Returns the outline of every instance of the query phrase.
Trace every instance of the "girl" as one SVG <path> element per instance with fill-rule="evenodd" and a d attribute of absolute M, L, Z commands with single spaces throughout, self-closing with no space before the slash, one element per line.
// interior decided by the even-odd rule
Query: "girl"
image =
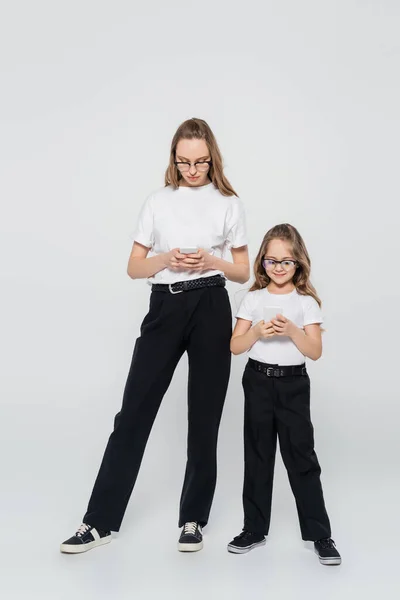
<path fill-rule="evenodd" d="M 61 552 L 79 553 L 111 541 L 111 531 L 118 531 L 137 477 L 145 447 L 160 404 L 182 354 L 187 351 L 189 363 L 188 398 L 188 435 L 187 464 L 180 505 L 179 526 L 183 528 L 178 545 L 179 551 L 194 551 L 202 549 L 202 527 L 207 524 L 216 482 L 216 449 L 218 432 L 230 371 L 231 310 L 224 278 L 241 283 L 249 279 L 249 263 L 242 203 L 223 172 L 222 157 L 213 133 L 205 121 L 191 118 L 179 127 L 172 141 L 169 164 L 165 178 L 165 187 L 150 195 L 145 202 L 140 213 L 128 266 L 128 274 L 132 279 L 147 278 L 152 285 L 149 310 L 141 326 L 141 333 L 136 342 L 124 393 L 121 411 L 116 415 L 114 425 L 82 524 L 73 536 L 61 544 Z M 224 260 L 225 250 L 230 250 L 234 263 Z"/>
<path fill-rule="evenodd" d="M 234 355 L 249 351 L 249 359 L 243 375 L 243 384 L 245 396 L 244 436 L 245 454 L 245 470 L 243 494 L 244 516 L 244 530 L 228 544 L 228 551 L 242 554 L 266 543 L 265 537 L 269 531 L 276 442 L 278 436 L 282 456 L 296 502 L 303 540 L 311 540 L 322 564 L 337 565 L 342 561 L 332 539 L 329 520 L 326 512 L 320 480 L 320 467 L 314 449 L 313 428 L 310 418 L 310 382 L 304 361 L 304 355 L 316 361 L 322 354 L 321 326 L 321 302 L 310 282 L 310 259 L 302 238 L 297 230 L 289 224 L 276 225 L 265 235 L 254 265 L 255 282 L 244 298 L 237 314 L 237 321 L 231 340 L 231 349 Z M 263 320 L 268 311 L 272 316 Z"/>

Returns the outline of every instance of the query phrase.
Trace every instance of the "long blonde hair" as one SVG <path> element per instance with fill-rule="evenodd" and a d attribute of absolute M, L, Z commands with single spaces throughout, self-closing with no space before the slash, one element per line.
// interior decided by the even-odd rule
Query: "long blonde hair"
<path fill-rule="evenodd" d="M 210 127 L 203 119 L 193 118 L 182 123 L 178 128 L 172 140 L 171 147 L 169 164 L 165 174 L 165 187 L 170 185 L 176 189 L 179 187 L 179 182 L 182 176 L 175 164 L 176 158 L 176 149 L 178 142 L 182 139 L 201 139 L 205 141 L 207 145 L 212 163 L 208 175 L 210 179 L 218 189 L 222 195 L 227 196 L 237 195 L 237 194 L 223 172 L 223 163 L 222 156 L 215 137 Z"/>
<path fill-rule="evenodd" d="M 286 241 L 291 245 L 293 257 L 297 262 L 297 267 L 293 278 L 293 282 L 299 294 L 312 296 L 321 308 L 322 303 L 310 281 L 311 261 L 305 244 L 300 234 L 296 228 L 289 224 L 278 224 L 268 231 L 264 237 L 254 264 L 254 271 L 255 281 L 249 291 L 253 291 L 267 287 L 271 280 L 267 274 L 262 264 L 263 258 L 271 241 L 275 239 L 280 239 Z"/>

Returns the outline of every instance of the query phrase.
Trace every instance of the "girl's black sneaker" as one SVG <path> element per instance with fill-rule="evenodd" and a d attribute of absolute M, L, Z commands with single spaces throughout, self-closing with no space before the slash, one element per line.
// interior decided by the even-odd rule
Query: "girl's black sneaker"
<path fill-rule="evenodd" d="M 187 522 L 183 527 L 178 543 L 178 550 L 182 552 L 193 552 L 201 550 L 203 547 L 203 542 L 202 529 L 200 525 L 196 522 Z"/>
<path fill-rule="evenodd" d="M 229 552 L 239 554 L 246 553 L 259 546 L 266 545 L 266 539 L 264 535 L 251 532 L 244 530 L 228 544 L 227 548 Z"/>
<path fill-rule="evenodd" d="M 335 546 L 335 542 L 330 538 L 324 538 L 314 542 L 314 547 L 315 551 L 319 558 L 320 563 L 324 565 L 341 565 L 341 557 Z"/>
<path fill-rule="evenodd" d="M 64 553 L 80 553 L 85 552 L 95 547 L 111 542 L 111 532 L 98 529 L 90 525 L 83 523 L 79 527 L 74 536 L 63 542 L 60 547 L 60 551 Z"/>

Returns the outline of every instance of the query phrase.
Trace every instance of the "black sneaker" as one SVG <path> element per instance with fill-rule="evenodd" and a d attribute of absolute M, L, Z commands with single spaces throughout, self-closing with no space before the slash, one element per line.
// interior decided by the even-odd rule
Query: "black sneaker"
<path fill-rule="evenodd" d="M 178 543 L 178 550 L 182 552 L 193 552 L 201 550 L 203 547 L 203 542 L 202 529 L 200 525 L 196 522 L 187 522 L 184 526 L 181 533 Z"/>
<path fill-rule="evenodd" d="M 320 563 L 324 565 L 341 565 L 341 557 L 335 546 L 335 542 L 330 538 L 325 538 L 314 542 L 314 547 L 315 551 L 319 558 Z"/>
<path fill-rule="evenodd" d="M 266 545 L 266 539 L 264 535 L 251 532 L 244 530 L 228 544 L 227 548 L 229 552 L 239 554 L 246 553 L 259 546 Z"/>
<path fill-rule="evenodd" d="M 98 529 L 87 524 L 83 523 L 72 537 L 62 543 L 59 550 L 64 553 L 80 553 L 85 552 L 95 547 L 111 542 L 111 532 Z"/>

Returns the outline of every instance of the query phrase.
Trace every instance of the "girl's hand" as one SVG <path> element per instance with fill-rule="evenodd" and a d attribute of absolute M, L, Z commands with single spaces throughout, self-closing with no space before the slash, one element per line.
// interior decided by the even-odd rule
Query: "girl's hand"
<path fill-rule="evenodd" d="M 180 263 L 187 269 L 200 272 L 214 269 L 214 256 L 210 254 L 203 249 L 199 249 L 197 253 L 183 255 L 184 259 Z"/>
<path fill-rule="evenodd" d="M 272 319 L 272 323 L 274 331 L 277 336 L 287 336 L 291 338 L 296 332 L 299 328 L 291 321 L 282 315 L 278 314 L 276 319 Z"/>
<path fill-rule="evenodd" d="M 273 337 L 275 334 L 274 328 L 272 322 L 268 322 L 266 323 L 262 320 L 254 326 L 254 330 L 256 334 L 258 339 L 262 338 L 265 339 Z"/>

